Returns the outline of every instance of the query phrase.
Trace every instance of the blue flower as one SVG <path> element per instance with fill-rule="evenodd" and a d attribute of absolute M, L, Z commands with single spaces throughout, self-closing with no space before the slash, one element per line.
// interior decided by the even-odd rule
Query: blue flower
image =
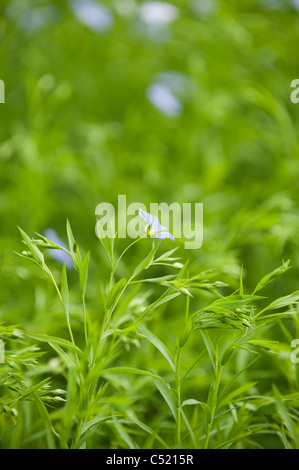
<path fill-rule="evenodd" d="M 159 111 L 168 116 L 176 116 L 182 113 L 183 107 L 180 101 L 174 94 L 170 88 L 166 84 L 160 83 L 154 83 L 148 87 L 146 94 L 149 100 Z"/>
<path fill-rule="evenodd" d="M 166 227 L 161 225 L 157 217 L 153 217 L 151 214 L 146 212 L 141 209 L 139 209 L 138 213 L 141 218 L 146 222 L 146 228 L 147 230 L 150 226 L 149 235 L 159 239 L 164 239 L 168 238 L 174 241 L 175 240 L 173 236 L 168 230 Z"/>
<path fill-rule="evenodd" d="M 49 249 L 49 254 L 52 258 L 56 260 L 62 264 L 65 263 L 66 267 L 70 268 L 74 268 L 73 267 L 72 259 L 70 255 L 64 251 L 59 249 Z M 66 248 L 64 242 L 60 239 L 55 230 L 51 229 L 52 228 L 48 228 L 44 231 L 43 235 L 55 244 L 64 248 Z"/>
<path fill-rule="evenodd" d="M 176 20 L 179 15 L 179 11 L 177 7 L 169 3 L 157 1 L 148 1 L 144 2 L 140 5 L 139 12 L 140 16 L 142 20 L 145 24 L 161 26 L 169 24 Z"/>
<path fill-rule="evenodd" d="M 184 101 L 190 100 L 191 96 L 192 83 L 187 75 L 174 70 L 169 70 L 156 75 L 152 84 L 147 87 L 146 94 L 147 98 L 153 106 L 166 116 L 177 117 L 182 114 L 184 107 Z"/>
<path fill-rule="evenodd" d="M 70 2 L 70 6 L 74 13 L 80 21 L 93 31 L 97 33 L 103 33 L 111 29 L 113 25 L 113 17 L 109 9 L 108 9 L 103 5 L 99 3 L 92 0 L 73 0 Z"/>

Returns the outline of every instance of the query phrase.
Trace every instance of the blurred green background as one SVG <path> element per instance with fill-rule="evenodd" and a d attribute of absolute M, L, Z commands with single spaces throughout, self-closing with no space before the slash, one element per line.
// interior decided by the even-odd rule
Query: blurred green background
<path fill-rule="evenodd" d="M 31 234 L 53 228 L 65 240 L 65 222 L 68 217 L 78 240 L 86 250 L 91 248 L 96 258 L 100 246 L 94 232 L 96 204 L 105 201 L 116 204 L 118 194 L 126 194 L 129 202 L 204 202 L 204 243 L 202 248 L 188 253 L 198 265 L 213 268 L 236 279 L 242 263 L 248 286 L 286 259 L 291 258 L 293 272 L 274 286 L 284 292 L 297 288 L 299 258 L 297 253 L 299 224 L 298 193 L 299 182 L 298 139 L 299 106 L 290 102 L 290 82 L 298 76 L 299 2 L 273 0 L 237 1 L 197 0 L 166 3 L 120 0 L 100 3 L 95 1 L 66 1 L 3 0 L 1 4 L 0 41 L 1 78 L 6 84 L 6 103 L 0 105 L 0 215 L 1 219 L 0 266 L 1 300 L 0 319 L 19 321 L 33 308 L 32 285 L 38 286 L 39 272 L 14 256 L 13 251 L 21 248 L 17 224 Z"/>
<path fill-rule="evenodd" d="M 224 2 L 213 0 L 189 0 L 158 2 L 76 0 L 72 1 L 2 0 L 0 8 L 0 78 L 6 83 L 5 103 L 0 105 L 0 321 L 19 325 L 27 331 L 57 333 L 64 321 L 53 289 L 43 273 L 13 253 L 23 249 L 17 225 L 31 235 L 51 228 L 65 241 L 66 218 L 70 220 L 77 241 L 84 252 L 90 249 L 92 254 L 88 307 L 93 316 L 99 315 L 99 282 L 106 280 L 107 268 L 99 241 L 95 235 L 95 206 L 102 202 L 117 203 L 118 194 L 127 194 L 127 202 L 204 202 L 204 241 L 201 249 L 186 252 L 181 245 L 179 252 L 183 259 L 191 258 L 192 270 L 215 269 L 221 278 L 237 290 L 239 284 L 240 266 L 244 264 L 244 282 L 248 293 L 261 277 L 290 258 L 293 268 L 267 288 L 263 294 L 277 297 L 298 290 L 299 180 L 299 153 L 298 140 L 299 106 L 290 102 L 291 80 L 298 78 L 299 0 L 231 0 Z M 266 362 L 260 372 L 260 391 L 267 388 L 262 380 L 274 377 L 285 386 L 293 382 L 288 358 L 283 362 Z M 180 325 L 181 310 L 178 306 L 164 325 L 156 319 L 156 326 L 168 340 L 180 330 L 170 329 L 170 324 Z M 126 258 L 126 269 L 130 269 L 149 247 L 139 244 Z M 209 388 L 210 378 L 202 372 L 202 387 Z M 126 246 L 127 240 L 117 241 L 117 252 Z M 195 339 L 189 352 L 191 357 L 197 346 Z M 69 271 L 70 284 L 77 282 Z"/>

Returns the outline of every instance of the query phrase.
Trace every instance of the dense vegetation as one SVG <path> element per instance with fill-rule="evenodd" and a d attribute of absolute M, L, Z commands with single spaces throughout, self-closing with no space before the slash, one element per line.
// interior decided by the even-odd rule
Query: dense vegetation
<path fill-rule="evenodd" d="M 4 362 L 0 364 L 0 448 L 299 448 L 299 367 L 291 358 L 291 342 L 299 336 L 299 265 L 298 246 L 299 224 L 299 152 L 298 141 L 299 105 L 291 102 L 291 80 L 298 78 L 299 2 L 271 0 L 240 1 L 184 0 L 163 4 L 130 0 L 87 1 L 2 0 L 0 8 L 1 78 L 5 83 L 5 104 L 0 104 L 0 336 L 5 348 Z M 116 205 L 119 194 L 126 194 L 128 202 L 204 203 L 204 242 L 199 250 L 185 250 L 182 240 L 140 239 L 130 247 L 130 239 L 97 239 L 95 232 L 97 204 L 106 201 Z"/>

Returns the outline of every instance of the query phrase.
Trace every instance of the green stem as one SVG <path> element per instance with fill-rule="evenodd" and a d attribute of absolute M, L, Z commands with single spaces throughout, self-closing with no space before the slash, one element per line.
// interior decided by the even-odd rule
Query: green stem
<path fill-rule="evenodd" d="M 206 435 L 204 443 L 204 449 L 208 449 L 210 435 L 212 428 L 215 413 L 217 405 L 218 392 L 219 388 L 222 371 L 222 368 L 220 364 L 219 366 L 218 360 L 218 356 L 217 358 L 216 367 L 215 382 L 213 394 L 211 402 L 211 418 L 210 423 L 208 423 Z"/>
<path fill-rule="evenodd" d="M 204 443 L 204 449 L 208 449 L 209 440 L 210 434 L 212 428 L 212 424 L 214 416 L 214 413 L 211 414 L 211 419 L 210 423 L 208 423 L 206 435 Z"/>
<path fill-rule="evenodd" d="M 63 305 L 63 302 L 61 294 L 57 284 L 50 270 L 46 265 L 44 268 L 44 269 L 51 279 L 55 287 L 61 302 Z"/>
<path fill-rule="evenodd" d="M 50 270 L 47 266 L 45 266 L 45 270 L 51 279 L 55 287 L 58 294 L 60 300 L 63 306 L 63 300 L 61 294 L 61 293 L 55 280 Z M 72 344 L 75 345 L 74 339 L 70 323 L 69 319 L 67 317 L 67 324 L 71 340 Z"/>
<path fill-rule="evenodd" d="M 136 239 L 129 245 L 125 248 L 125 249 L 121 254 L 118 259 L 111 273 L 109 287 L 110 288 L 112 280 L 117 268 L 120 261 L 124 255 L 129 249 L 131 247 L 140 240 L 146 237 L 146 235 L 143 235 L 145 236 Z"/>
<path fill-rule="evenodd" d="M 122 295 L 129 284 L 132 278 L 132 276 L 126 283 L 115 301 L 113 305 L 110 309 L 105 309 L 105 313 L 104 317 L 100 331 L 99 339 L 96 351 L 93 360 L 93 364 L 91 365 L 94 365 L 96 360 L 100 354 L 102 350 L 103 344 L 102 337 L 104 333 L 109 325 L 110 320 L 113 313 Z"/>
<path fill-rule="evenodd" d="M 181 358 L 181 349 L 179 345 L 178 348 L 175 363 L 176 384 L 177 400 L 177 413 L 176 428 L 177 446 L 180 447 L 181 445 L 181 380 L 180 376 Z"/>
<path fill-rule="evenodd" d="M 112 315 L 122 295 L 126 289 L 131 283 L 133 276 L 131 276 L 126 283 L 115 301 L 113 305 L 109 310 L 105 309 L 105 313 L 100 332 L 99 339 L 96 351 L 93 360 L 93 366 L 102 349 L 103 343 L 101 339 L 109 324 Z M 118 259 L 114 267 L 111 272 L 109 282 L 108 291 L 110 291 L 113 280 L 114 275 L 120 261 L 124 255 L 128 250 L 131 247 L 140 240 L 146 237 L 146 233 L 144 236 L 136 239 L 129 245 L 126 248 L 121 254 Z"/>
<path fill-rule="evenodd" d="M 86 311 L 85 296 L 86 295 L 82 294 L 82 298 L 83 314 L 84 327 L 85 341 L 87 345 L 88 340 L 87 323 L 87 315 Z"/>

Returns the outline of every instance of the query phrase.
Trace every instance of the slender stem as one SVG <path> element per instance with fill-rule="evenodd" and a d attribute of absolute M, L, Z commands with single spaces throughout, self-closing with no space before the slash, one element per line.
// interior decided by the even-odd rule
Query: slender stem
<path fill-rule="evenodd" d="M 46 265 L 44 265 L 44 269 L 47 274 L 48 274 L 52 281 L 58 294 L 60 300 L 63 306 L 63 301 L 61 293 L 53 275 L 50 270 Z M 71 340 L 72 343 L 75 347 L 75 343 L 74 339 L 70 322 L 69 318 L 67 318 L 67 324 Z M 79 359 L 77 354 L 75 351 L 75 356 L 78 368 L 79 368 Z M 81 375 L 80 374 L 81 381 L 83 380 Z"/>
<path fill-rule="evenodd" d="M 45 269 L 47 273 L 50 277 L 55 287 L 58 294 L 60 300 L 63 306 L 63 300 L 61 294 L 61 293 L 55 280 L 52 273 L 51 272 L 50 270 L 46 265 Z M 74 339 L 70 323 L 69 319 L 67 317 L 67 324 L 71 340 L 73 345 L 75 345 Z"/>
<path fill-rule="evenodd" d="M 127 246 L 123 252 L 122 252 L 117 261 L 111 273 L 110 279 L 110 283 L 111 282 L 115 273 L 119 263 L 122 258 L 129 248 L 131 247 L 140 240 L 146 237 L 147 236 L 145 233 L 145 235 L 141 237 L 134 240 L 131 244 Z M 110 288 L 110 285 L 109 286 Z"/>
<path fill-rule="evenodd" d="M 93 358 L 93 366 L 102 349 L 103 345 L 102 337 L 108 326 L 112 315 L 122 295 L 129 284 L 132 278 L 132 276 L 126 283 L 115 301 L 113 305 L 110 309 L 105 309 L 105 313 L 104 317 L 100 331 L 99 339 L 97 347 L 95 354 Z"/>
<path fill-rule="evenodd" d="M 88 341 L 87 324 L 87 315 L 86 311 L 85 296 L 86 295 L 82 294 L 82 299 L 83 313 L 84 329 L 85 339 L 86 345 Z"/>
<path fill-rule="evenodd" d="M 105 308 L 105 312 L 102 324 L 100 330 L 99 338 L 95 354 L 94 355 L 92 363 L 92 368 L 101 354 L 103 348 L 103 344 L 102 337 L 109 325 L 110 320 L 115 309 L 120 299 L 127 287 L 131 284 L 134 277 L 132 274 L 131 277 L 127 280 L 125 284 L 114 303 L 109 309 Z M 109 281 L 108 290 L 108 296 L 111 289 L 112 284 L 114 275 L 118 265 L 120 261 L 124 255 L 128 250 L 131 247 L 140 240 L 148 236 L 146 233 L 145 235 L 135 240 L 129 245 L 126 248 L 121 254 L 118 259 L 114 267 L 111 272 Z"/>
<path fill-rule="evenodd" d="M 131 283 L 133 276 L 131 276 L 126 283 L 115 301 L 113 305 L 110 309 L 105 309 L 105 313 L 100 331 L 99 339 L 96 351 L 93 360 L 93 366 L 95 362 L 102 349 L 103 344 L 102 339 L 103 334 L 108 326 L 112 315 L 121 297 L 125 290 Z M 128 250 L 131 247 L 140 240 L 146 237 L 147 235 L 146 233 L 144 236 L 136 239 L 129 245 L 125 249 L 121 254 L 118 259 L 114 267 L 111 272 L 109 281 L 108 290 L 110 292 L 114 275 L 120 261 L 124 255 Z"/>
<path fill-rule="evenodd" d="M 180 447 L 181 445 L 181 380 L 180 376 L 181 356 L 181 348 L 178 344 L 178 347 L 175 364 L 176 380 L 177 403 L 177 415 L 176 428 L 177 446 Z"/>
<path fill-rule="evenodd" d="M 189 308 L 190 302 L 190 298 L 187 294 L 186 299 L 186 304 L 185 319 L 186 324 L 188 323 L 189 317 Z"/>
<path fill-rule="evenodd" d="M 209 439 L 212 426 L 212 422 L 214 417 L 214 413 L 211 414 L 211 420 L 209 424 L 208 422 L 207 430 L 204 443 L 204 449 L 208 449 Z"/>
<path fill-rule="evenodd" d="M 45 264 L 44 269 L 51 279 L 55 287 L 58 294 L 59 298 L 62 304 L 63 302 L 62 297 L 60 291 L 56 282 L 49 268 L 48 268 Z"/>
<path fill-rule="evenodd" d="M 212 428 L 215 413 L 217 405 L 218 392 L 222 371 L 222 366 L 218 364 L 218 360 L 217 359 L 216 366 L 216 372 L 215 383 L 212 400 L 211 405 L 211 416 L 210 423 L 208 423 L 207 430 L 204 443 L 204 449 L 208 449 L 210 435 Z"/>

